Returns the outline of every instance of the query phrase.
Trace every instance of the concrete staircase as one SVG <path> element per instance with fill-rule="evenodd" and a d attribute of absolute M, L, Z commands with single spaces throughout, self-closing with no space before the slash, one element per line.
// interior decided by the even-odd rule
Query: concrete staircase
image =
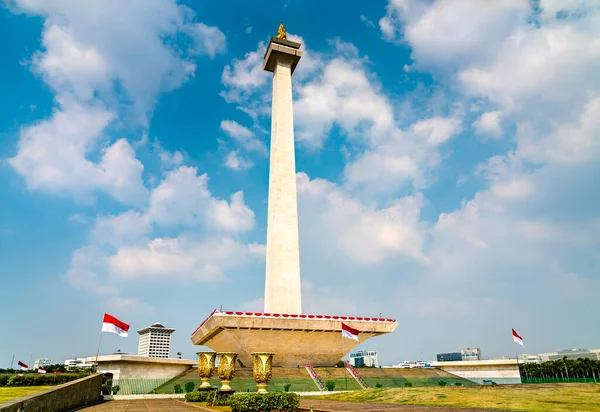
<path fill-rule="evenodd" d="M 321 378 L 316 372 L 314 369 L 311 364 L 307 363 L 305 367 L 307 371 L 317 386 L 320 391 L 327 391 L 327 389 Z"/>
<path fill-rule="evenodd" d="M 354 367 L 348 363 L 345 363 L 345 367 L 346 369 L 350 374 L 358 383 L 362 388 L 363 389 L 369 389 L 369 386 L 364 380 Z"/>

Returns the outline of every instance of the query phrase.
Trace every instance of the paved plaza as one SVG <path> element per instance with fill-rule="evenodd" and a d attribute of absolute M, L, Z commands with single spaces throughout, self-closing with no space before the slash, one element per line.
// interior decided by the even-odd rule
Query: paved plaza
<path fill-rule="evenodd" d="M 144 400 L 121 400 L 104 402 L 100 404 L 79 409 L 76 411 L 95 412 L 149 412 L 192 411 L 198 412 L 201 411 L 208 411 L 207 409 L 194 406 L 187 404 L 182 401 L 175 399 L 146 399 Z"/>

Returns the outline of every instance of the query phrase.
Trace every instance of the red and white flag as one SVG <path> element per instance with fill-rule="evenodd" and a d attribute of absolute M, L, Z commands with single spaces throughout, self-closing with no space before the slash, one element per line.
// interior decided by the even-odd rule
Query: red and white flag
<path fill-rule="evenodd" d="M 27 365 L 20 361 L 19 360 L 17 365 L 19 369 L 23 370 L 27 370 L 29 369 L 28 365 Z"/>
<path fill-rule="evenodd" d="M 44 374 L 47 373 L 45 369 L 42 367 L 38 367 L 38 368 L 37 372 L 40 373 Z"/>
<path fill-rule="evenodd" d="M 514 342 L 515 342 L 523 346 L 523 338 L 519 335 L 517 333 L 514 329 L 512 329 L 512 333 Z"/>
<path fill-rule="evenodd" d="M 358 341 L 359 330 L 353 328 L 343 323 L 342 324 L 342 336 L 351 339 Z"/>
<path fill-rule="evenodd" d="M 102 327 L 102 332 L 107 332 L 114 333 L 122 337 L 127 337 L 128 335 L 129 325 L 106 313 L 105 312 Z"/>

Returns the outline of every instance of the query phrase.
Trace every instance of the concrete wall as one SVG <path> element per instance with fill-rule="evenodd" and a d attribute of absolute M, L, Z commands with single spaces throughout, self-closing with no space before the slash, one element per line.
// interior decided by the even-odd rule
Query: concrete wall
<path fill-rule="evenodd" d="M 516 384 L 521 383 L 519 367 L 516 360 L 511 359 L 505 360 L 492 360 L 470 361 L 444 362 L 432 362 L 432 366 L 439 368 L 447 372 L 458 376 L 481 384 L 485 380 L 491 380 L 499 384 Z"/>
<path fill-rule="evenodd" d="M 107 355 L 98 357 L 98 372 L 105 373 L 111 373 L 113 376 L 113 380 L 128 379 L 170 379 L 197 365 L 197 361 L 193 360 L 162 358 L 153 358 L 128 355 Z M 88 362 L 92 359 L 88 357 Z"/>
<path fill-rule="evenodd" d="M 30 411 L 41 412 L 61 412 L 96 402 L 100 399 L 103 374 L 96 374 L 60 385 L 25 396 L 4 402 L 0 404 L 0 412 L 26 412 Z"/>

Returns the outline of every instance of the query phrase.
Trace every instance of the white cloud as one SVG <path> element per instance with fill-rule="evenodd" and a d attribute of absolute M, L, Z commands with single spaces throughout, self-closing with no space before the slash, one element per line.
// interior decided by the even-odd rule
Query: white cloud
<path fill-rule="evenodd" d="M 500 111 L 489 111 L 482 114 L 473 124 L 473 128 L 479 133 L 486 136 L 496 139 L 502 135 L 503 131 L 501 123 L 503 113 Z"/>
<path fill-rule="evenodd" d="M 120 248 L 116 254 L 107 258 L 109 273 L 114 277 L 128 279 L 137 278 L 170 277 L 175 274 L 180 278 L 191 278 L 203 281 L 225 280 L 227 269 L 241 267 L 251 255 L 247 246 L 239 243 L 229 238 L 214 238 L 198 241 L 183 235 L 177 238 L 158 238 L 154 239 L 143 246 L 128 246 Z"/>
<path fill-rule="evenodd" d="M 269 77 L 268 73 L 262 69 L 263 55 L 266 49 L 266 43 L 260 42 L 256 51 L 246 53 L 243 59 L 234 59 L 231 65 L 225 66 L 222 76 L 222 84 L 229 89 L 223 95 L 227 101 L 239 102 L 246 94 L 250 93 L 266 84 Z"/>
<path fill-rule="evenodd" d="M 352 136 L 365 134 L 370 137 L 393 127 L 394 121 L 392 110 L 386 98 L 378 93 L 377 88 L 370 83 L 359 62 L 340 59 L 334 59 L 325 65 L 322 75 L 302 86 L 297 89 L 299 98 L 294 104 L 295 118 L 298 130 L 297 139 L 313 147 L 321 147 L 325 138 L 334 124 L 338 124 L 347 133 Z"/>
<path fill-rule="evenodd" d="M 121 313 L 126 312 L 130 316 L 134 314 L 146 314 L 154 311 L 154 308 L 150 305 L 136 298 L 115 296 L 111 298 L 106 302 L 106 306 L 108 310 L 112 313 Z"/>
<path fill-rule="evenodd" d="M 220 128 L 229 136 L 239 143 L 245 150 L 252 151 L 256 151 L 263 154 L 267 154 L 267 149 L 264 143 L 256 138 L 252 132 L 247 128 L 232 120 L 223 120 L 220 125 Z"/>
<path fill-rule="evenodd" d="M 412 182 L 414 187 L 419 188 L 427 186 L 431 178 L 429 173 L 443 160 L 438 148 L 459 131 L 460 121 L 453 117 L 447 118 L 435 117 L 415 122 L 406 131 L 395 128 L 390 129 L 387 133 L 382 133 L 378 140 L 367 150 L 360 154 L 352 161 L 346 164 L 344 175 L 347 185 L 354 188 L 362 188 L 369 192 L 388 192 L 401 187 L 407 182 Z"/>
<path fill-rule="evenodd" d="M 245 170 L 253 166 L 253 162 L 248 159 L 239 156 L 238 151 L 230 151 L 227 155 L 225 159 L 225 165 L 231 169 L 236 170 Z"/>
<path fill-rule="evenodd" d="M 359 15 L 361 21 L 365 24 L 366 27 L 370 28 L 374 28 L 375 26 L 374 22 L 366 17 L 366 16 L 361 14 L 360 17 Z"/>
<path fill-rule="evenodd" d="M 216 28 L 192 21 L 194 17 L 192 11 L 172 0 L 160 0 L 145 4 L 138 2 L 121 2 L 116 0 L 83 2 L 63 0 L 50 3 L 38 0 L 14 0 L 13 11 L 40 15 L 44 22 L 41 37 L 43 49 L 35 52 L 31 60 L 31 67 L 53 89 L 57 106 L 50 118 L 22 129 L 17 153 L 9 162 L 25 179 L 29 188 L 61 193 L 89 200 L 95 192 L 102 191 L 127 204 L 140 204 L 148 194 L 141 179 L 143 168 L 129 143 L 123 138 L 103 149 L 103 157 L 97 164 L 87 157 L 111 138 L 103 133 L 117 119 L 134 127 L 147 125 L 149 116 L 160 93 L 175 89 L 185 82 L 195 69 L 195 63 L 172 46 L 171 39 L 188 33 L 198 46 L 193 50 L 213 56 L 218 52 L 224 51 L 224 35 Z M 182 159 L 181 153 L 176 152 L 171 155 L 162 153 L 163 161 L 178 164 Z"/>
<path fill-rule="evenodd" d="M 118 246 L 122 244 L 134 242 L 149 232 L 151 228 L 151 222 L 146 215 L 134 210 L 130 210 L 118 215 L 114 215 L 98 217 L 92 231 L 92 237 L 95 243 L 100 245 L 107 244 Z"/>
<path fill-rule="evenodd" d="M 155 152 L 159 155 L 159 159 L 161 163 L 164 167 L 172 167 L 181 165 L 184 161 L 184 157 L 181 151 L 177 150 L 173 151 L 170 151 L 164 148 L 156 138 L 152 146 Z M 147 138 L 145 134 L 141 139 L 142 140 L 133 146 L 144 145 Z"/>
<path fill-rule="evenodd" d="M 565 12 L 569 13 L 586 12 L 595 8 L 598 9 L 598 3 L 594 0 L 541 0 L 539 5 L 542 11 L 542 16 L 546 19 L 555 19 L 558 12 Z"/>
<path fill-rule="evenodd" d="M 98 274 L 102 269 L 104 265 L 104 260 L 100 249 L 94 245 L 88 245 L 75 250 L 72 255 L 69 268 L 64 276 L 68 282 L 73 286 L 87 291 L 93 293 L 106 295 L 115 293 L 116 289 L 114 285 L 109 284 L 106 280 L 101 278 Z"/>
<path fill-rule="evenodd" d="M 225 34 L 217 27 L 213 26 L 208 26 L 203 23 L 193 23 L 185 26 L 185 30 L 194 38 L 197 43 L 195 48 L 192 49 L 193 53 L 202 54 L 206 54 L 213 59 L 218 53 L 224 53 L 227 51 Z"/>
<path fill-rule="evenodd" d="M 264 247 L 253 243 L 245 244 L 233 238 L 229 234 L 240 234 L 250 231 L 255 225 L 255 213 L 246 205 L 241 191 L 232 194 L 229 202 L 213 197 L 207 187 L 208 179 L 206 174 L 198 176 L 196 168 L 182 166 L 167 173 L 161 183 L 151 191 L 148 207 L 141 210 L 132 209 L 118 215 L 98 216 L 92 231 L 92 243 L 75 251 L 66 278 L 74 286 L 101 293 L 116 293 L 122 280 L 149 277 L 163 278 L 175 273 L 179 276 L 205 281 L 226 279 L 227 272 L 264 257 Z M 154 234 L 172 230 L 179 231 L 179 236 L 157 236 Z M 107 285 L 100 287 L 102 281 Z"/>
<path fill-rule="evenodd" d="M 516 152 L 518 156 L 539 163 L 580 163 L 600 159 L 600 97 L 592 97 L 579 115 L 578 119 L 573 122 L 558 124 L 550 132 L 537 129 L 535 124 L 531 122 L 521 124 L 517 131 L 516 138 L 518 147 Z"/>
<path fill-rule="evenodd" d="M 306 237 L 304 244 L 328 245 L 328 252 L 335 251 L 344 259 L 365 264 L 377 263 L 393 254 L 402 254 L 420 261 L 426 260 L 421 252 L 424 239 L 423 228 L 419 222 L 420 211 L 423 201 L 421 195 L 411 196 L 391 201 L 388 207 L 380 208 L 362 203 L 341 188 L 326 180 L 320 179 L 310 179 L 305 173 L 298 173 L 297 179 L 300 217 L 302 225 L 301 235 Z"/>
<path fill-rule="evenodd" d="M 495 55 L 498 46 L 518 27 L 526 27 L 530 9 L 529 0 L 498 0 L 494 1 L 476 0 L 436 0 L 431 3 L 427 3 L 416 0 L 392 0 L 388 3 L 386 15 L 379 22 L 383 37 L 388 40 L 405 39 L 412 47 L 412 57 L 421 65 L 448 66 L 466 65 L 487 60 Z"/>
<path fill-rule="evenodd" d="M 224 201 L 213 198 L 207 188 L 208 176 L 205 174 L 198 176 L 195 168 L 183 166 L 166 174 L 164 180 L 150 193 L 150 203 L 147 213 L 148 218 L 157 225 L 175 227 L 179 226 L 190 227 L 202 225 L 232 232 L 244 232 L 254 227 L 254 213 L 244 204 L 241 192 L 234 194 L 230 204 Z"/>
<path fill-rule="evenodd" d="M 61 107 L 55 111 L 51 118 L 34 125 L 24 127 L 21 131 L 18 153 L 8 161 L 14 169 L 23 175 L 29 188 L 69 195 L 85 200 L 89 199 L 96 190 L 103 190 L 125 204 L 138 204 L 146 200 L 147 192 L 142 180 L 143 166 L 136 158 L 133 150 L 127 141 L 122 139 L 105 148 L 100 161 L 96 163 L 85 158 L 102 139 L 102 132 L 115 115 L 102 106 L 86 106 L 71 100 L 61 101 Z"/>
<path fill-rule="evenodd" d="M 161 0 L 148 3 L 130 2 L 124 3 L 117 0 L 82 2 L 65 0 L 50 3 L 38 0 L 15 0 L 18 10 L 43 16 L 45 20 L 42 40 L 45 50 L 36 52 L 33 61 L 34 69 L 43 74 L 47 82 L 60 93 L 72 92 L 82 99 L 90 98 L 93 91 L 97 91 L 109 100 L 108 94 L 112 94 L 115 80 L 125 90 L 128 100 L 132 101 L 137 115 L 144 116 L 154 105 L 156 97 L 160 92 L 174 89 L 185 81 L 195 66 L 191 60 L 180 57 L 178 51 L 172 48 L 167 39 L 187 33 L 197 44 L 196 50 L 211 55 L 224 50 L 224 35 L 216 28 L 192 21 L 194 16 L 191 10 L 171 0 Z"/>

